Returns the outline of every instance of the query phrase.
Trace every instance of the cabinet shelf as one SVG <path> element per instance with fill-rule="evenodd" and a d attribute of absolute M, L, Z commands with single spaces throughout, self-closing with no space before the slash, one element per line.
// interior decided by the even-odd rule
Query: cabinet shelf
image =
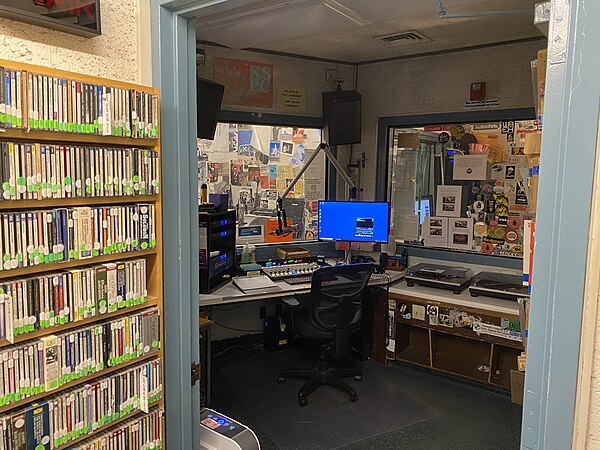
<path fill-rule="evenodd" d="M 82 206 L 111 205 L 137 203 L 156 203 L 159 199 L 159 195 L 142 195 L 138 196 L 117 196 L 95 197 L 62 198 L 34 200 L 29 199 L 25 200 L 6 200 L 0 201 L 0 211 L 7 211 L 25 209 L 41 209 L 67 207 Z"/>
<path fill-rule="evenodd" d="M 158 139 L 149 139 L 125 137 L 113 136 L 106 136 L 90 134 L 83 134 L 53 131 L 31 130 L 16 128 L 0 128 L 0 141 L 15 140 L 34 142 L 40 142 L 68 144 L 74 143 L 107 146 L 113 145 L 118 146 L 129 147 L 152 148 L 156 147 L 158 150 Z"/>

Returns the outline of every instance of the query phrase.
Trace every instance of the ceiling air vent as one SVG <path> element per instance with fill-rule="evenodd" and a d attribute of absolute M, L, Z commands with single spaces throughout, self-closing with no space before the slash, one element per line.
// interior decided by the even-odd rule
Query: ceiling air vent
<path fill-rule="evenodd" d="M 379 36 L 374 37 L 374 38 L 394 47 L 398 47 L 411 45 L 423 42 L 431 41 L 431 39 L 419 32 L 414 30 L 406 32 L 389 35 Z"/>

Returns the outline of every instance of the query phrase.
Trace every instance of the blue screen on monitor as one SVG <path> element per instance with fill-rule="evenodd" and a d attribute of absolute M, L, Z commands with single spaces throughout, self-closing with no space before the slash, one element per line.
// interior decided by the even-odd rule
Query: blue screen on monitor
<path fill-rule="evenodd" d="M 415 214 L 419 213 L 420 219 L 420 224 L 424 223 L 425 218 L 431 216 L 430 198 L 425 198 L 424 199 L 415 201 Z"/>
<path fill-rule="evenodd" d="M 387 243 L 389 231 L 389 205 L 385 202 L 335 202 L 319 201 L 318 210 L 319 240 L 328 240 L 358 242 L 378 242 Z"/>

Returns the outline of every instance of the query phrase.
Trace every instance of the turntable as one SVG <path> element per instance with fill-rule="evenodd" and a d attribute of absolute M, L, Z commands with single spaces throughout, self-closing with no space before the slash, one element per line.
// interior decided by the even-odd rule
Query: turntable
<path fill-rule="evenodd" d="M 470 283 L 473 273 L 471 269 L 460 267 L 452 267 L 436 264 L 422 263 L 408 268 L 405 279 L 409 288 L 415 284 L 450 290 L 459 295 Z"/>
<path fill-rule="evenodd" d="M 468 288 L 472 297 L 476 297 L 481 295 L 517 301 L 518 298 L 529 297 L 528 288 L 522 285 L 522 281 L 520 276 L 500 273 L 488 272 L 479 272 L 473 279 L 472 285 Z"/>

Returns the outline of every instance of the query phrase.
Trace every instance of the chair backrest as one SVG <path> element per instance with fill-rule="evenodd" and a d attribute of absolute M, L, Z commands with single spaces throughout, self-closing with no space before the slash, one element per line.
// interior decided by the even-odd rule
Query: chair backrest
<path fill-rule="evenodd" d="M 336 331 L 350 328 L 361 320 L 363 296 L 374 268 L 373 263 L 356 264 L 333 266 L 324 266 L 313 273 L 311 285 L 311 308 L 310 321 L 318 327 L 327 331 Z"/>

